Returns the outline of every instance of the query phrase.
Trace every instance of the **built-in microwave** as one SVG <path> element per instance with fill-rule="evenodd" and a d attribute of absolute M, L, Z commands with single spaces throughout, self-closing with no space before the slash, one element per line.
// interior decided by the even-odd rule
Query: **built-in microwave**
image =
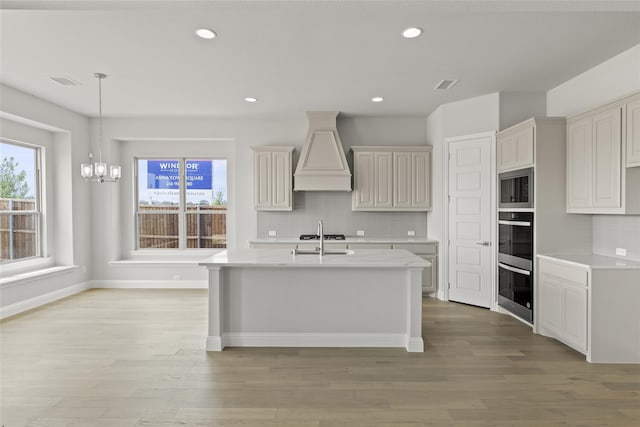
<path fill-rule="evenodd" d="M 506 208 L 510 209 L 517 208 L 534 208 L 533 194 L 534 195 L 533 189 L 534 175 L 533 167 L 519 170 L 506 172 L 499 174 L 499 208 Z"/>

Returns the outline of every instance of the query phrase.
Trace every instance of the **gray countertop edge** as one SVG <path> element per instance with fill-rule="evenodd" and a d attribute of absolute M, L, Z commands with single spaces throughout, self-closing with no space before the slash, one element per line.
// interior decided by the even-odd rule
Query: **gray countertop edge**
<path fill-rule="evenodd" d="M 199 266 L 214 267 L 264 267 L 309 268 L 377 268 L 423 269 L 431 266 L 431 263 L 405 250 L 378 249 L 372 250 L 360 250 L 354 251 L 353 255 L 327 255 L 321 258 L 317 255 L 298 255 L 294 257 L 288 249 L 268 249 L 242 249 L 228 250 L 198 262 Z"/>
<path fill-rule="evenodd" d="M 434 243 L 439 244 L 438 240 L 427 238 L 366 238 L 352 237 L 348 236 L 345 240 L 325 240 L 325 244 L 342 243 L 387 243 L 391 244 L 395 243 L 402 244 L 430 244 Z M 249 240 L 249 243 L 310 243 L 317 242 L 317 240 L 300 240 L 299 238 L 291 237 L 287 237 L 283 238 L 277 238 L 273 239 L 263 238 Z"/>
<path fill-rule="evenodd" d="M 600 255 L 591 253 L 584 253 L 582 254 L 537 254 L 538 258 L 556 261 L 579 267 L 590 269 L 623 269 L 640 270 L 640 262 L 632 260 L 628 260 Z"/>

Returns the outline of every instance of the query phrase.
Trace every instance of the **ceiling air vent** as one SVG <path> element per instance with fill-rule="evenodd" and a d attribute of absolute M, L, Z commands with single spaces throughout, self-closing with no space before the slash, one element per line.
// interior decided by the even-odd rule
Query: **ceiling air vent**
<path fill-rule="evenodd" d="M 454 86 L 458 81 L 459 80 L 441 80 L 434 88 L 434 90 L 447 90 Z"/>
<path fill-rule="evenodd" d="M 62 76 L 60 77 L 50 77 L 50 79 L 61 85 L 69 86 L 80 85 L 80 83 L 68 77 Z"/>

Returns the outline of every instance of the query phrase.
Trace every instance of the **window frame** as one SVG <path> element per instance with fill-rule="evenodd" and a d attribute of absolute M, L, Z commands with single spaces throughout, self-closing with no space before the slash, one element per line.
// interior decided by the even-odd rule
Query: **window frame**
<path fill-rule="evenodd" d="M 197 160 L 208 161 L 223 160 L 226 164 L 226 186 L 227 202 L 225 215 L 228 217 L 229 208 L 228 203 L 229 195 L 228 191 L 229 187 L 229 158 L 217 156 L 213 157 L 207 157 L 200 155 L 195 156 L 134 156 L 133 161 L 133 205 L 134 217 L 133 219 L 134 231 L 133 235 L 134 241 L 133 247 L 135 252 L 149 251 L 154 252 L 165 253 L 172 251 L 199 251 L 225 250 L 228 245 L 228 237 L 225 248 L 191 248 L 187 247 L 187 232 L 186 215 L 196 213 L 187 209 L 186 194 L 186 164 L 187 160 Z M 140 160 L 177 160 L 179 165 L 179 205 L 177 211 L 168 211 L 178 215 L 178 248 L 141 248 L 139 234 L 139 216 L 141 212 L 139 209 L 139 171 L 138 169 Z M 167 210 L 149 210 L 144 213 L 153 214 L 167 213 Z M 202 214 L 214 215 L 216 213 L 198 212 Z"/>
<path fill-rule="evenodd" d="M 21 212 L 17 215 L 35 215 L 35 231 L 36 235 L 35 244 L 35 255 L 21 258 L 14 259 L 0 260 L 0 265 L 5 271 L 10 270 L 17 270 L 25 268 L 45 262 L 49 263 L 50 260 L 44 255 L 44 248 L 47 247 L 46 242 L 47 228 L 44 201 L 46 198 L 43 192 L 47 187 L 44 181 L 45 177 L 43 173 L 43 168 L 45 152 L 45 147 L 40 145 L 32 144 L 7 138 L 0 137 L 0 142 L 6 144 L 17 146 L 34 150 L 34 201 L 35 205 L 34 210 L 24 211 L 0 211 L 0 216 L 8 215 L 6 216 L 16 215 L 15 212 Z"/>

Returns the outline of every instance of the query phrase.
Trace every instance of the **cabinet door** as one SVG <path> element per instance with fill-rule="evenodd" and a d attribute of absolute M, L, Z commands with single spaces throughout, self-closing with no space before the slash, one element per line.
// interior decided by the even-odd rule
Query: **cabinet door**
<path fill-rule="evenodd" d="M 430 267 L 424 269 L 422 275 L 422 293 L 431 293 L 436 292 L 437 288 L 437 256 L 429 255 L 419 255 L 424 259 L 428 261 L 432 264 Z"/>
<path fill-rule="evenodd" d="M 254 152 L 254 205 L 256 209 L 265 208 L 270 208 L 272 205 L 272 160 L 271 152 Z"/>
<path fill-rule="evenodd" d="M 636 166 L 640 166 L 640 99 L 626 105 L 626 122 L 627 120 L 626 144 L 627 156 L 626 163 L 628 167 Z"/>
<path fill-rule="evenodd" d="M 531 126 L 516 133 L 505 136 L 499 136 L 497 142 L 497 167 L 499 172 L 518 169 L 533 166 L 534 162 L 534 127 Z"/>
<path fill-rule="evenodd" d="M 519 168 L 530 167 L 534 165 L 534 127 L 532 126 L 516 134 L 516 166 Z"/>
<path fill-rule="evenodd" d="M 291 180 L 291 152 L 272 152 L 272 193 L 273 207 L 280 208 L 291 208 L 291 193 L 292 189 Z"/>
<path fill-rule="evenodd" d="M 397 208 L 411 208 L 412 206 L 411 188 L 412 180 L 412 152 L 393 152 L 394 165 L 393 174 L 394 174 L 393 187 L 393 206 Z"/>
<path fill-rule="evenodd" d="M 587 290 L 585 287 L 575 286 L 565 282 L 562 288 L 562 330 L 561 335 L 563 340 L 577 350 L 585 353 L 587 349 Z"/>
<path fill-rule="evenodd" d="M 621 208 L 621 115 L 622 109 L 618 107 L 597 115 L 593 119 L 593 180 L 592 197 L 593 207 L 604 208 Z"/>
<path fill-rule="evenodd" d="M 592 118 L 587 118 L 567 124 L 567 208 L 568 212 L 585 208 L 591 207 L 592 203 Z"/>
<path fill-rule="evenodd" d="M 561 325 L 562 305 L 562 282 L 556 277 L 545 274 L 541 271 L 539 278 L 539 294 L 540 300 L 538 304 L 539 323 L 546 333 L 558 338 L 560 338 L 562 329 Z"/>
<path fill-rule="evenodd" d="M 374 157 L 375 161 L 375 168 L 374 175 L 375 179 L 374 196 L 374 204 L 376 208 L 389 208 L 393 207 L 393 198 L 392 194 L 393 190 L 393 184 L 392 159 L 393 153 L 389 152 L 376 152 Z"/>
<path fill-rule="evenodd" d="M 354 152 L 354 180 L 353 205 L 353 209 L 374 208 L 374 203 L 375 191 L 374 156 L 374 152 Z"/>
<path fill-rule="evenodd" d="M 414 152 L 411 154 L 412 158 L 411 179 L 412 186 L 412 197 L 411 206 L 414 208 L 422 208 L 426 210 L 431 208 L 431 185 L 430 181 L 431 171 L 431 152 Z"/>
<path fill-rule="evenodd" d="M 515 135 L 509 135 L 507 136 L 498 136 L 497 141 L 497 166 L 498 172 L 500 172 L 512 169 L 515 162 L 515 152 L 516 140 Z"/>

